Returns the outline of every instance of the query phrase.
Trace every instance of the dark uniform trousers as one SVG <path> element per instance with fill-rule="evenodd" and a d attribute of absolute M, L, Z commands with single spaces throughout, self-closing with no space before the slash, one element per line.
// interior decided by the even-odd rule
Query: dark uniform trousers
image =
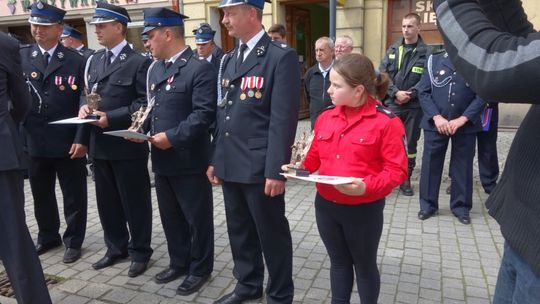
<path fill-rule="evenodd" d="M 96 184 L 96 195 L 99 214 L 104 232 L 104 238 L 108 249 L 106 255 L 112 257 L 117 257 L 129 253 L 133 261 L 140 262 L 147 262 L 153 252 L 150 246 L 152 226 L 152 205 L 147 203 L 151 201 L 151 194 L 149 186 L 150 181 L 147 166 L 147 159 L 119 160 L 105 160 L 94 158 L 94 165 Z M 129 227 L 126 227 L 126 220 Z M 131 240 L 129 237 L 131 232 Z"/>
<path fill-rule="evenodd" d="M 478 162 L 480 178 L 482 186 L 486 193 L 491 193 L 497 182 L 499 175 L 499 164 L 497 152 L 497 138 L 498 126 L 499 112 L 497 103 L 492 103 L 488 105 L 492 108 L 492 113 L 489 130 L 484 132 L 477 132 Z"/>
<path fill-rule="evenodd" d="M 155 103 L 150 116 L 146 124 L 152 135 L 163 132 L 171 144 L 171 148 L 163 150 L 152 145 L 152 165 L 155 176 L 156 191 L 161 220 L 166 238 L 171 266 L 188 269 L 190 275 L 201 276 L 209 275 L 213 272 L 214 250 L 214 236 L 212 188 L 205 173 L 208 167 L 211 145 L 208 127 L 215 121 L 216 99 L 216 72 L 210 63 L 195 57 L 191 48 L 187 47 L 168 68 L 162 60 L 155 63 L 149 73 L 148 84 Z"/>
<path fill-rule="evenodd" d="M 18 304 L 50 304 L 51 300 L 45 282 L 42 268 L 31 237 L 26 225 L 23 173 L 23 151 L 17 125 L 30 110 L 31 102 L 27 87 L 24 82 L 19 53 L 19 45 L 17 41 L 3 33 L 0 33 L 0 92 L 0 231 L 0 257 L 15 293 Z"/>
<path fill-rule="evenodd" d="M 438 208 L 439 192 L 447 147 L 450 139 L 452 140 L 451 151 L 451 155 L 460 155 L 460 157 L 452 157 L 450 161 L 450 175 L 452 179 L 450 207 L 452 211 L 456 216 L 467 215 L 472 207 L 473 175 L 473 161 L 475 153 L 475 147 L 476 133 L 461 133 L 450 137 L 445 135 L 442 135 L 435 131 L 424 130 L 424 150 L 422 160 L 422 173 L 420 177 L 420 209 L 429 212 L 435 212 Z"/>
<path fill-rule="evenodd" d="M 407 145 L 408 165 L 409 179 L 416 165 L 417 147 L 418 141 L 420 137 L 421 133 L 420 123 L 423 117 L 423 113 L 421 108 L 402 108 L 404 109 L 391 108 L 395 115 L 399 117 L 402 121 L 405 127 L 406 141 Z"/>
<path fill-rule="evenodd" d="M 203 276 L 211 273 L 213 269 L 214 248 L 213 221 L 213 203 L 211 186 L 206 175 L 166 176 L 156 174 L 155 178 L 156 192 L 159 204 L 160 215 L 167 242 L 171 266 L 189 269 L 190 275 Z"/>
<path fill-rule="evenodd" d="M 438 203 L 440 186 L 447 147 L 450 140 L 452 141 L 449 173 L 452 179 L 450 198 L 450 208 L 457 217 L 468 215 L 472 207 L 473 175 L 473 161 L 475 153 L 476 137 L 479 130 L 481 130 L 480 114 L 486 103 L 474 93 L 462 77 L 456 73 L 455 69 L 445 53 L 431 55 L 419 85 L 420 102 L 425 115 L 420 125 L 424 130 L 424 149 L 420 180 L 420 206 L 421 210 L 431 213 L 438 210 Z M 439 133 L 433 119 L 436 115 L 440 115 L 449 121 L 464 116 L 468 121 L 451 136 L 444 135 Z"/>
<path fill-rule="evenodd" d="M 284 194 L 274 197 L 269 197 L 264 194 L 265 183 L 248 184 L 229 182 L 223 182 L 223 191 L 227 221 L 227 225 L 230 242 L 235 263 L 233 272 L 238 281 L 234 292 L 245 297 L 260 294 L 264 276 L 264 264 L 261 257 L 263 253 L 270 277 L 266 293 L 268 294 L 267 303 L 291 303 L 294 290 L 292 276 L 292 241 L 288 221 L 285 216 L 285 207 Z"/>
<path fill-rule="evenodd" d="M 60 221 L 57 201 L 55 191 L 55 184 L 57 175 L 60 184 L 64 202 L 64 213 L 66 220 L 67 226 L 63 236 L 63 240 L 66 247 L 71 248 L 81 248 L 86 230 L 87 212 L 86 158 L 79 158 L 75 159 L 65 158 L 61 158 L 31 157 L 29 172 L 30 183 L 32 192 L 34 199 L 34 206 L 35 214 L 39 229 L 38 238 L 37 242 L 41 244 L 47 244 L 61 240 L 58 232 L 60 227 Z"/>
<path fill-rule="evenodd" d="M 266 179 L 284 180 L 279 174 L 281 165 L 290 161 L 290 147 L 293 143 L 297 124 L 300 93 L 300 77 L 296 52 L 285 45 L 273 42 L 265 33 L 237 70 L 238 47 L 224 59 L 221 83 L 221 95 L 217 116 L 218 131 L 215 140 L 215 147 L 212 163 L 215 169 L 215 173 L 223 182 L 223 189 L 229 237 L 235 265 L 233 274 L 238 281 L 235 290 L 236 294 L 258 296 L 262 292 L 264 272 L 263 255 L 269 275 L 266 291 L 267 303 L 292 303 L 294 295 L 294 287 L 292 279 L 292 246 L 289 225 L 285 216 L 284 195 L 270 197 L 264 194 L 265 183 Z M 245 90 L 241 86 L 243 77 L 259 77 L 265 81 L 262 87 Z"/>
<path fill-rule="evenodd" d="M 75 50 L 58 45 L 47 66 L 44 65 L 44 60 L 38 45 L 35 44 L 21 48 L 24 75 L 32 85 L 33 106 L 24 123 L 24 127 L 28 152 L 30 156 L 29 175 L 31 188 L 34 201 L 35 215 L 39 229 L 37 243 L 48 244 L 60 241 L 59 229 L 60 225 L 55 187 L 57 175 L 63 196 L 64 216 L 67 226 L 63 236 L 64 245 L 69 248 L 81 248 L 85 236 L 87 216 L 87 199 L 86 158 L 71 159 L 68 153 L 73 143 L 88 145 L 88 133 L 82 126 L 54 125 L 48 124 L 55 120 L 77 116 L 83 85 L 84 58 Z"/>
<path fill-rule="evenodd" d="M 93 156 L 97 204 L 107 250 L 106 256 L 117 257 L 129 253 L 133 262 L 147 262 L 153 252 L 151 248 L 152 212 L 150 181 L 148 170 L 148 143 L 134 143 L 121 138 L 103 134 L 103 131 L 126 129 L 131 125 L 131 115 L 142 106 L 146 106 L 146 75 L 150 61 L 133 50 L 129 45 L 125 45 L 118 56 L 108 65 L 104 64 L 107 59 L 104 49 L 96 51 L 88 65 L 88 78 L 90 87 L 97 85 L 97 92 L 101 97 L 100 110 L 106 112 L 109 126 L 105 130 L 92 125 L 90 141 L 90 156 Z"/>

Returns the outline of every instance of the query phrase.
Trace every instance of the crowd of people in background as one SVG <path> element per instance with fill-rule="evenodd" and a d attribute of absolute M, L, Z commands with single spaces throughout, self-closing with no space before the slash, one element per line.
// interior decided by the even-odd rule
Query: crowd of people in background
<path fill-rule="evenodd" d="M 500 224 L 506 244 L 495 295 L 495 303 L 531 303 L 540 299 L 540 273 L 537 189 L 538 146 L 535 137 L 537 108 L 533 106 L 516 136 L 500 181 L 497 153 L 498 102 L 538 102 L 531 90 L 538 78 L 531 77 L 523 83 L 516 82 L 525 70 L 532 74 L 539 60 L 533 45 L 536 40 L 518 0 L 504 2 L 441 0 L 434 3 L 447 50 L 434 51 L 421 39 L 421 17 L 411 12 L 402 18 L 402 36 L 387 49 L 377 69 L 368 57 L 355 53 L 351 36 L 319 37 L 313 45 L 316 63 L 302 75 L 295 50 L 287 45 L 286 27 L 277 23 L 266 31 L 261 23 L 265 0 L 222 0 L 219 6 L 223 13 L 222 24 L 238 44 L 225 53 L 214 41 L 216 31 L 206 22 L 194 29 L 195 49 L 185 43 L 184 15 L 165 8 L 144 9 L 143 50 L 140 54 L 125 39 L 130 16 L 124 7 L 98 1 L 91 21 L 102 49 L 94 51 L 82 45 L 82 33 L 62 23 L 66 12 L 41 0 L 32 4 L 29 21 L 35 44 L 18 46 L 15 40 L 0 33 L 0 131 L 0 138 L 9 145 L 0 149 L 1 234 L 5 239 L 0 255 L 20 303 L 50 303 L 38 255 L 64 245 L 63 263 L 79 261 L 86 231 L 87 207 L 86 158 L 92 163 L 97 205 L 107 253 L 91 266 L 98 271 L 129 257 L 131 262 L 127 275 L 133 278 L 146 272 L 151 255 L 152 205 L 148 161 L 151 156 L 158 206 L 170 260 L 169 265 L 153 277 L 159 285 L 184 277 L 176 292 L 181 295 L 195 294 L 210 279 L 214 260 L 214 242 L 212 185 L 222 187 L 236 282 L 234 290 L 213 302 L 220 304 L 233 304 L 261 298 L 265 294 L 267 303 L 292 303 L 294 296 L 291 231 L 285 213 L 285 178 L 279 173 L 288 172 L 302 93 L 308 103 L 313 140 L 306 157 L 296 165 L 314 174 L 355 177 L 347 184 L 335 186 L 318 183 L 314 205 L 318 229 L 330 259 L 331 303 L 349 303 L 355 278 L 361 303 L 378 303 L 380 283 L 376 254 L 382 232 L 385 197 L 397 186 L 402 195 L 413 196 L 418 141 L 423 130 L 424 146 L 419 177 L 419 221 L 437 216 L 446 151 L 451 143 L 448 193 L 452 213 L 461 224 L 471 224 L 474 155 L 478 150 L 480 181 L 489 198 L 486 206 Z M 22 169 L 27 169 L 38 230 L 37 243 L 34 247 L 25 223 Z M 137 113 L 146 116 L 139 129 L 148 137 L 113 137 L 103 132 L 128 129 Z M 66 228 L 62 235 L 55 189 L 57 179 L 62 190 Z M 72 117 L 92 120 L 87 124 L 60 125 L 49 122 Z M 93 108 L 85 101 L 92 93 L 100 96 L 99 108 Z M 457 51 L 474 45 L 482 51 L 478 54 Z M 508 49 L 489 41 L 506 40 Z M 265 267 L 270 279 L 264 287 Z M 529 285 L 514 288 L 525 279 Z M 447 30 L 458 25 L 462 31 Z M 492 30 L 492 22 L 501 32 Z"/>

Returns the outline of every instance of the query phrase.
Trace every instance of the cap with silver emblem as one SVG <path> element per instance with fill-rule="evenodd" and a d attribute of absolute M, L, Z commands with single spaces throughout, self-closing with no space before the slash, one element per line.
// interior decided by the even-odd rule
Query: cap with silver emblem
<path fill-rule="evenodd" d="M 219 8 L 221 8 L 239 5 L 246 4 L 250 5 L 262 10 L 264 7 L 264 3 L 266 2 L 271 3 L 271 1 L 269 0 L 221 0 L 219 6 Z"/>
<path fill-rule="evenodd" d="M 159 27 L 182 26 L 184 24 L 183 20 L 188 18 L 190 18 L 186 16 L 166 8 L 151 8 L 143 10 L 144 16 L 144 28 L 141 35 L 147 34 L 154 29 Z"/>
<path fill-rule="evenodd" d="M 97 24 L 113 22 L 119 22 L 125 25 L 131 21 L 130 17 L 126 9 L 122 7 L 110 4 L 104 1 L 96 1 L 97 5 L 93 17 L 89 24 Z"/>
<path fill-rule="evenodd" d="M 46 25 L 61 24 L 66 13 L 66 11 L 56 7 L 48 4 L 41 1 L 39 1 L 32 4 L 29 8 L 30 12 L 30 16 L 28 20 L 29 23 L 37 25 Z"/>
<path fill-rule="evenodd" d="M 68 25 L 64 25 L 63 34 L 62 32 L 61 38 L 73 37 L 73 38 L 81 40 L 82 38 L 82 33 L 76 29 L 69 26 Z"/>
<path fill-rule="evenodd" d="M 205 44 L 209 42 L 213 41 L 216 31 L 212 29 L 212 27 L 207 23 L 201 23 L 198 27 L 193 30 L 193 34 L 195 35 L 195 43 L 198 44 Z"/>

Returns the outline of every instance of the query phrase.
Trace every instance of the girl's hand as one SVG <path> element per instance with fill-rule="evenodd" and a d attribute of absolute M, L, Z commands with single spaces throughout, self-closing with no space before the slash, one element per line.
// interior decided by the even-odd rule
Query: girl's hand
<path fill-rule="evenodd" d="M 365 194 L 365 184 L 361 178 L 354 178 L 352 182 L 348 184 L 337 185 L 333 186 L 340 192 L 347 195 L 354 196 L 361 196 Z"/>

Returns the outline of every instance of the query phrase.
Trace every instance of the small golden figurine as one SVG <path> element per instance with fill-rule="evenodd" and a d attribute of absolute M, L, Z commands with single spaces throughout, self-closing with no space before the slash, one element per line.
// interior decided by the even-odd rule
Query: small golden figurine
<path fill-rule="evenodd" d="M 291 148 L 292 155 L 291 156 L 291 161 L 287 168 L 289 168 L 288 173 L 293 175 L 300 176 L 309 176 L 309 170 L 301 169 L 301 165 L 307 154 L 311 146 L 314 136 L 314 132 L 311 132 L 309 136 L 304 131 L 302 135 L 295 143 Z"/>
<path fill-rule="evenodd" d="M 99 109 L 99 105 L 101 101 L 101 96 L 96 92 L 97 90 L 97 84 L 95 84 L 92 89 L 90 93 L 88 93 L 88 88 L 85 88 L 86 96 L 86 102 L 90 112 L 87 116 L 87 118 L 98 118 L 98 116 L 94 114 L 93 113 Z"/>

